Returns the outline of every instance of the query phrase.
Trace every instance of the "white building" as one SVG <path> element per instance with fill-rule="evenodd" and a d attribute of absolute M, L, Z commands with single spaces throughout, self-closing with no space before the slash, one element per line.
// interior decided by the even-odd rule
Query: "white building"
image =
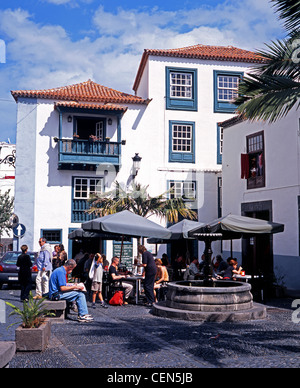
<path fill-rule="evenodd" d="M 300 252 L 300 209 L 300 142 L 299 138 L 300 130 L 300 111 L 292 111 L 287 117 L 272 124 L 257 122 L 252 123 L 236 119 L 230 120 L 222 124 L 224 133 L 223 142 L 223 215 L 230 213 L 254 217 L 285 224 L 284 233 L 276 234 L 270 238 L 257 238 L 234 242 L 234 254 L 241 259 L 246 270 L 253 273 L 264 272 L 274 272 L 279 283 L 283 282 L 289 290 L 300 290 Z M 224 242 L 224 247 L 229 253 L 229 245 Z"/>
<path fill-rule="evenodd" d="M 262 62 L 260 58 L 251 52 L 231 47 L 217 47 L 199 45 L 181 49 L 144 51 L 133 87 L 136 95 L 129 95 L 89 81 L 80 84 L 47 90 L 12 91 L 18 106 L 16 185 L 15 211 L 28 230 L 23 240 L 32 249 L 37 249 L 39 236 L 43 235 L 52 243 L 61 242 L 68 248 L 69 254 L 73 255 L 76 249 L 68 242 L 68 233 L 89 218 L 85 211 L 90 192 L 108 190 L 115 179 L 128 188 L 133 181 L 132 159 L 137 152 L 142 158 L 141 168 L 135 181 L 149 186 L 149 192 L 153 196 L 163 193 L 175 186 L 175 195 L 188 197 L 192 207 L 198 210 L 200 221 L 208 221 L 220 215 L 220 193 L 218 189 L 221 177 L 222 159 L 222 134 L 217 123 L 233 117 L 235 107 L 231 103 L 236 91 L 239 80 L 248 71 L 250 64 Z M 108 258 L 112 253 L 109 243 L 92 249 L 107 249 Z M 94 141 L 89 141 L 89 135 L 94 135 Z"/>
<path fill-rule="evenodd" d="M 14 197 L 15 177 L 15 165 L 16 157 L 15 159 L 16 149 L 16 145 L 4 142 L 0 142 L 0 194 L 2 195 L 9 191 L 10 197 Z M 13 240 L 12 232 L 8 234 L 4 232 L 1 238 L 1 244 L 4 245 L 0 247 L 0 251 L 1 253 L 11 249 Z"/>

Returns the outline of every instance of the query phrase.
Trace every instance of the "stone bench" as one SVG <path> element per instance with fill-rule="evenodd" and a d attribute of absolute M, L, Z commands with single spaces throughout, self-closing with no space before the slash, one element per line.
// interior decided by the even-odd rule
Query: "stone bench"
<path fill-rule="evenodd" d="M 10 362 L 14 356 L 16 351 L 16 346 L 15 342 L 7 342 L 9 341 L 1 342 L 0 340 L 0 368 L 8 368 Z"/>
<path fill-rule="evenodd" d="M 48 311 L 55 314 L 55 316 L 49 316 L 49 319 L 53 322 L 63 322 L 65 318 L 66 314 L 67 304 L 65 300 L 54 301 L 46 300 L 41 305 L 43 309 L 50 310 Z"/>

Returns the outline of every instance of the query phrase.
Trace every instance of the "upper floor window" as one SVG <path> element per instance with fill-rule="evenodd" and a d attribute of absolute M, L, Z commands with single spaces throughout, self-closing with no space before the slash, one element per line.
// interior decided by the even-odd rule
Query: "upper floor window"
<path fill-rule="evenodd" d="M 233 76 L 219 75 L 218 78 L 218 101 L 232 102 L 238 95 L 238 90 L 239 82 L 240 78 L 237 76 Z"/>
<path fill-rule="evenodd" d="M 188 124 L 180 124 L 174 123 L 172 127 L 172 151 L 175 152 L 183 152 L 190 153 L 192 152 L 193 134 L 193 126 Z"/>
<path fill-rule="evenodd" d="M 219 125 L 217 125 L 217 164 L 222 164 L 223 147 L 224 133 L 224 128 Z"/>
<path fill-rule="evenodd" d="M 262 132 L 256 133 L 247 137 L 247 154 L 242 154 L 242 175 L 247 181 L 247 188 L 250 189 L 265 187 L 265 176 L 264 139 L 264 135 L 263 130 Z"/>
<path fill-rule="evenodd" d="M 166 69 L 166 108 L 176 110 L 190 110 L 197 111 L 197 69 L 174 68 L 168 67 Z"/>
<path fill-rule="evenodd" d="M 190 73 L 170 72 L 170 93 L 171 97 L 186 98 L 191 99 L 192 97 L 193 86 L 192 83 L 192 74 Z"/>
<path fill-rule="evenodd" d="M 214 108 L 215 112 L 231 113 L 235 111 L 236 107 L 233 103 L 234 99 L 238 96 L 238 89 L 239 83 L 243 76 L 243 73 L 239 72 L 238 73 L 230 72 L 214 71 Z"/>
<path fill-rule="evenodd" d="M 188 122 L 170 121 L 170 131 L 169 129 L 170 137 L 170 143 L 169 162 L 195 163 L 195 124 L 192 122 Z"/>

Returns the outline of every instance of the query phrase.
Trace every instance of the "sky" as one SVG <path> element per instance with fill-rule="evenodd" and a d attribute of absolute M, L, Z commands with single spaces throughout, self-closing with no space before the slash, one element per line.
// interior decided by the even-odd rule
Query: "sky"
<path fill-rule="evenodd" d="M 30 89 L 47 89 L 86 81 L 90 79 L 105 86 L 133 94 L 132 87 L 144 49 L 178 48 L 199 44 L 231 46 L 252 50 L 264 48 L 265 43 L 282 38 L 287 34 L 268 0 L 105 0 L 1 0 L 0 7 L 0 141 L 16 142 L 16 104 L 10 93 L 11 90 Z"/>

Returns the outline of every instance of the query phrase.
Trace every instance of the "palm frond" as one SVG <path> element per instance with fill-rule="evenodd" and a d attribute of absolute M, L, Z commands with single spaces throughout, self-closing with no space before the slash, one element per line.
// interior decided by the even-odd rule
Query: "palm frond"
<path fill-rule="evenodd" d="M 134 184 L 131 191 L 125 192 L 117 182 L 116 184 L 116 189 L 106 193 L 94 195 L 91 197 L 89 201 L 91 205 L 88 213 L 97 215 L 101 217 L 108 214 L 112 214 L 124 210 L 128 210 L 143 217 L 148 218 L 154 215 L 167 220 L 169 222 L 178 222 L 179 215 L 192 220 L 197 219 L 197 213 L 188 207 L 184 201 L 180 198 L 175 198 L 169 199 L 168 196 L 169 191 L 166 192 L 155 197 L 151 197 L 148 192 L 148 186 L 143 186 L 139 184 Z"/>
<path fill-rule="evenodd" d="M 279 18 L 284 21 L 284 25 L 287 30 L 289 31 L 300 30 L 300 0 L 271 0 L 271 3 L 273 3 L 273 6 L 278 14 L 279 14 Z"/>
<path fill-rule="evenodd" d="M 245 77 L 239 88 L 239 92 L 240 96 L 235 101 L 238 106 L 238 113 L 250 120 L 261 120 L 273 122 L 287 115 L 290 110 L 296 105 L 299 107 L 300 87 L 300 83 L 288 77 L 280 76 L 267 76 L 269 75 L 257 76 L 253 75 L 250 77 Z"/>
<path fill-rule="evenodd" d="M 292 38 L 274 41 L 270 43 L 265 45 L 267 49 L 257 51 L 256 54 L 261 56 L 265 58 L 265 63 L 261 65 L 253 67 L 253 73 L 256 75 L 283 76 L 289 77 L 295 80 L 299 79 L 300 75 L 300 70 L 299 65 L 298 54 L 300 46 L 300 38 L 300 34 L 298 33 Z"/>

